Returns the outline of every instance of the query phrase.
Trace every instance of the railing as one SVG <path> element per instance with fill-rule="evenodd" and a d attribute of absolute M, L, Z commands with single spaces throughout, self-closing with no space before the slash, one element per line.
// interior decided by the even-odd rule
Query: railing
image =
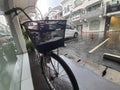
<path fill-rule="evenodd" d="M 85 3 L 86 7 L 90 7 L 99 3 L 101 3 L 101 0 L 92 0 L 88 1 Z"/>
<path fill-rule="evenodd" d="M 99 8 L 93 11 L 91 11 L 81 15 L 80 19 L 88 19 L 96 17 L 100 17 L 98 16 L 103 15 L 104 11 L 103 13 L 103 8 Z"/>
<path fill-rule="evenodd" d="M 116 4 L 112 5 L 108 5 L 107 8 L 106 13 L 114 12 L 119 11 L 120 11 L 120 4 Z"/>

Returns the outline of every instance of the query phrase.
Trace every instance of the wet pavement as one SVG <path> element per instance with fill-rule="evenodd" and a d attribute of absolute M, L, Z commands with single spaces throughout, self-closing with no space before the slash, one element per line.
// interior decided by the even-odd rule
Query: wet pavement
<path fill-rule="evenodd" d="M 110 72 L 114 70 L 113 69 L 120 71 L 120 63 L 114 62 L 116 61 L 104 60 L 103 58 L 103 54 L 105 53 L 109 53 L 113 54 L 120 55 L 120 32 L 115 32 L 110 34 L 109 38 L 111 38 L 104 44 L 96 50 L 94 52 L 90 53 L 88 52 L 103 41 L 105 40 L 103 34 L 104 33 L 94 33 L 94 37 L 95 38 L 91 39 L 91 33 L 85 33 L 77 39 L 68 39 L 66 42 L 66 47 L 60 49 L 60 54 L 62 54 L 62 56 L 61 56 L 70 67 L 75 75 L 76 78 L 80 88 L 80 90 L 120 90 L 120 84 L 116 84 L 108 79 L 107 78 L 113 79 L 112 78 L 110 75 L 112 74 L 113 77 L 117 77 L 116 79 L 119 79 L 120 77 L 118 77 L 115 74 L 117 73 L 112 73 Z M 39 66 L 36 62 L 34 64 L 33 61 L 31 62 L 33 81 L 35 89 L 36 90 L 49 90 L 49 89 L 41 73 Z M 98 72 L 97 70 L 93 70 L 93 71 L 88 67 L 90 66 L 86 66 L 86 63 L 82 63 L 82 65 L 81 66 L 81 62 L 87 62 L 87 65 L 89 61 L 90 63 L 90 65 L 97 69 L 98 67 Z M 103 72 L 106 68 L 106 66 L 110 67 L 108 68 L 106 76 L 102 77 Z M 91 62 L 97 63 L 97 65 L 91 64 Z M 96 74 L 95 72 L 99 73 L 101 75 Z M 119 72 L 117 72 L 119 74 L 120 76 Z M 67 57 L 69 58 L 66 58 Z"/>
<path fill-rule="evenodd" d="M 73 72 L 77 80 L 80 90 L 120 90 L 120 85 L 119 85 L 108 80 L 103 77 L 98 75 L 90 70 L 84 65 L 81 65 L 80 62 L 76 62 L 72 59 L 70 59 L 65 56 L 61 55 L 61 58 L 65 59 L 64 60 L 69 66 Z M 35 57 L 33 53 L 30 53 L 32 54 L 28 54 L 30 55 L 30 59 L 31 69 L 33 81 L 34 86 L 34 90 L 50 90 L 41 72 L 40 66 L 39 66 L 38 62 L 36 62 L 35 58 L 33 57 Z M 64 85 L 65 87 L 65 84 Z"/>
<path fill-rule="evenodd" d="M 66 43 L 67 46 L 64 48 L 62 48 L 63 53 L 65 51 L 67 55 L 67 52 L 73 52 L 70 54 L 73 55 L 71 54 L 73 53 L 82 60 L 84 61 L 85 60 L 92 61 L 96 63 L 101 64 L 105 66 L 107 66 L 118 71 L 120 71 L 120 63 L 110 60 L 103 59 L 103 55 L 104 53 L 108 53 L 116 55 L 120 55 L 120 32 L 109 32 L 108 37 L 109 38 L 107 42 L 102 45 L 97 49 L 94 52 L 90 53 L 88 52 L 105 40 L 107 39 L 103 37 L 105 36 L 104 35 L 103 32 L 98 32 L 94 33 L 84 33 L 81 35 L 80 35 L 78 39 L 74 39 L 72 38 L 67 40 Z"/>
<path fill-rule="evenodd" d="M 65 56 L 61 56 L 70 67 L 72 70 L 77 80 L 80 90 L 120 90 L 120 85 L 118 85 L 100 76 L 99 76 L 96 74 L 90 71 L 90 70 L 83 66 L 77 63 L 76 63 L 71 59 L 66 58 Z"/>

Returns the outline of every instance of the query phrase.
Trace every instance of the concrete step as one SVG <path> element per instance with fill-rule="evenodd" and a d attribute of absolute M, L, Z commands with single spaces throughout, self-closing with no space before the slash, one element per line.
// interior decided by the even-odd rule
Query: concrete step
<path fill-rule="evenodd" d="M 105 66 L 90 61 L 82 61 L 79 63 L 98 75 L 101 76 L 107 79 L 106 79 L 111 81 L 117 84 L 120 85 L 120 72 Z M 104 72 L 106 72 L 104 73 Z M 104 75 L 103 75 L 104 74 Z"/>
<path fill-rule="evenodd" d="M 103 58 L 110 60 L 112 60 L 120 63 L 120 56 L 111 54 L 109 53 L 104 53 Z"/>

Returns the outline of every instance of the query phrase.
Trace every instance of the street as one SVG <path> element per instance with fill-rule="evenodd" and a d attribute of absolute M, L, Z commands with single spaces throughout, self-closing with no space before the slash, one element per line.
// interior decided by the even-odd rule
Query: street
<path fill-rule="evenodd" d="M 66 47 L 61 49 L 62 51 L 62 55 L 64 51 L 64 54 L 68 54 L 68 53 L 72 55 L 70 56 L 68 56 L 72 59 L 79 59 L 83 61 L 85 60 L 92 61 L 98 64 L 103 64 L 101 65 L 106 66 L 110 68 L 114 69 L 118 71 L 120 71 L 120 64 L 117 62 L 111 60 L 107 60 L 103 59 L 103 55 L 104 53 L 108 53 L 116 55 L 120 55 L 120 32 L 111 32 L 107 33 L 108 37 L 107 39 L 109 40 L 104 39 L 104 33 L 102 32 L 98 32 L 94 33 L 84 33 L 80 34 L 78 38 L 73 38 L 67 39 L 65 43 L 66 43 L 67 46 Z M 104 41 L 106 40 L 106 42 L 104 43 L 99 47 L 91 52 L 89 51 L 93 49 L 98 45 Z M 75 58 L 76 57 L 78 58 Z"/>

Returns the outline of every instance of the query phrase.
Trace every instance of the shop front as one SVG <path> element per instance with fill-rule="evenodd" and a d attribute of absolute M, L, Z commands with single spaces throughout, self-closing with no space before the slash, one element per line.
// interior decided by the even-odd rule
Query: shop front
<path fill-rule="evenodd" d="M 112 31 L 120 31 L 120 15 L 115 15 L 111 16 L 110 24 L 110 28 L 108 28 Z"/>

